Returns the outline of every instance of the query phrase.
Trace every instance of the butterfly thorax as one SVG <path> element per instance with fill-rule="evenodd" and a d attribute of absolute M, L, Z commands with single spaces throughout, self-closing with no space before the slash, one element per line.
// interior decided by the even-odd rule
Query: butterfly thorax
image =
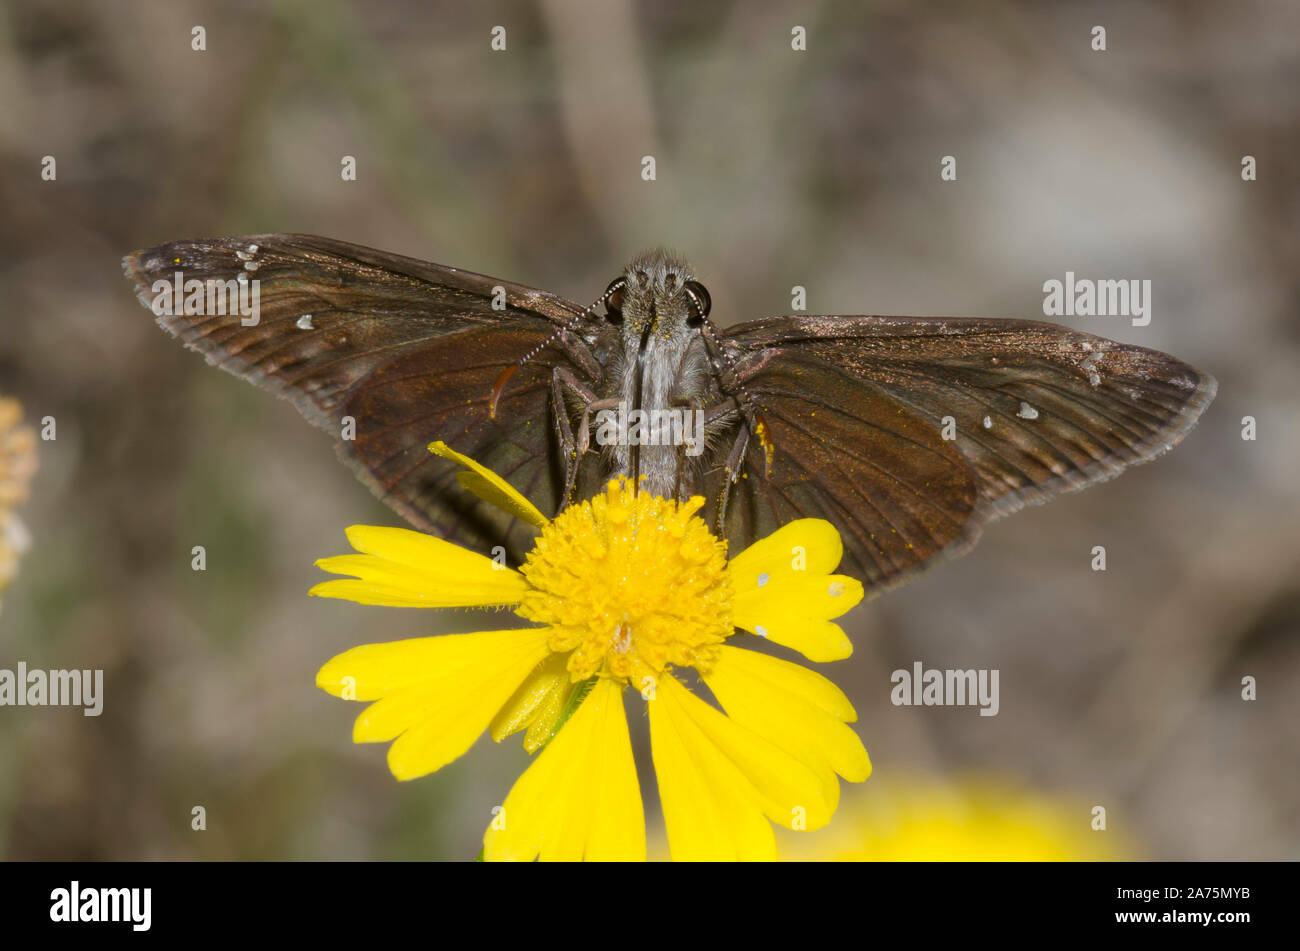
<path fill-rule="evenodd" d="M 629 425 L 606 454 L 607 476 L 622 474 L 645 480 L 641 483 L 651 493 L 668 496 L 691 492 L 703 445 L 703 410 L 714 390 L 707 350 L 698 326 L 692 326 L 691 303 L 686 287 L 693 277 L 688 263 L 658 249 L 637 256 L 627 266 L 621 304 L 621 346 L 609 368 L 605 395 L 618 401 L 616 412 L 626 412 Z"/>

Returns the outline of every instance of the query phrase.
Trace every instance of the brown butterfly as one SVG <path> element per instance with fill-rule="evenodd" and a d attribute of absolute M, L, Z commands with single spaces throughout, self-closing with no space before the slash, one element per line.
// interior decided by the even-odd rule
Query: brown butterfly
<path fill-rule="evenodd" d="M 293 401 L 308 419 L 335 435 L 341 456 L 375 492 L 415 526 L 487 551 L 503 543 L 516 559 L 528 546 L 533 530 L 459 489 L 453 464 L 426 451 L 438 439 L 500 473 L 549 515 L 621 472 L 660 495 L 705 495 L 708 514 L 736 550 L 793 518 L 818 515 L 836 524 L 846 544 L 844 569 L 862 579 L 869 594 L 879 593 L 936 557 L 969 549 L 985 521 L 1102 480 L 1176 445 L 1215 396 L 1214 379 L 1163 353 L 1037 321 L 853 316 L 784 316 L 718 329 L 709 320 L 710 298 L 686 263 L 660 251 L 640 255 L 588 309 L 526 286 L 320 237 L 278 234 L 174 242 L 128 255 L 124 269 L 162 326 L 216 365 Z"/>

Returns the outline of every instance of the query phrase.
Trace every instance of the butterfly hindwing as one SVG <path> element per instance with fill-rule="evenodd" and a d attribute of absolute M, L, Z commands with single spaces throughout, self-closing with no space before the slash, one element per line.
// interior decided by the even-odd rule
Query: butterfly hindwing
<path fill-rule="evenodd" d="M 899 580 L 940 551 L 958 552 L 973 543 L 983 522 L 1023 506 L 1106 479 L 1175 445 L 1214 397 L 1214 379 L 1161 352 L 1115 342 L 1046 323 L 1016 320 L 793 316 L 757 321 L 730 328 L 726 344 L 738 364 L 737 385 L 750 392 L 764 418 L 771 419 L 774 473 L 784 452 L 816 485 L 805 490 L 847 498 L 846 472 L 804 463 L 803 458 L 819 458 L 812 445 L 829 434 L 807 416 L 808 397 L 768 382 L 810 372 L 813 364 L 838 373 L 815 392 L 836 391 L 846 406 L 877 406 L 883 395 L 917 428 L 935 434 L 964 465 L 975 493 L 961 529 L 951 532 L 949 546 L 913 546 L 914 560 L 881 562 L 875 544 L 850 522 L 875 522 L 874 510 L 895 497 L 900 464 L 877 450 L 878 436 L 821 455 L 841 461 L 864 453 L 879 471 L 851 491 L 866 497 L 856 510 L 832 514 L 873 593 Z M 957 518 L 966 504 L 959 479 L 933 483 L 928 501 Z M 766 460 L 750 446 L 743 481 L 761 483 L 741 494 L 759 493 Z M 803 424 L 780 433 L 778 419 L 803 417 Z M 753 534 L 737 523 L 740 542 Z M 936 544 L 944 532 L 931 532 Z"/>
<path fill-rule="evenodd" d="M 827 518 L 839 528 L 845 545 L 843 570 L 863 580 L 869 590 L 887 585 L 963 537 L 977 499 L 974 475 L 957 450 L 916 414 L 882 390 L 814 358 L 794 351 L 774 355 L 748 374 L 744 384 L 748 396 L 760 407 L 766 442 L 751 438 L 740 478 L 732 485 L 724 525 L 736 551 L 790 521 L 808 516 Z M 708 496 L 716 500 L 725 475 L 715 470 Z"/>
<path fill-rule="evenodd" d="M 511 325 L 468 329 L 441 337 L 377 367 L 353 388 L 342 408 L 358 420 L 356 441 L 343 445 L 358 474 L 410 521 L 487 553 L 502 544 L 517 562 L 533 535 L 532 528 L 462 490 L 454 480 L 459 467 L 428 452 L 428 443 L 439 439 L 505 478 L 549 517 L 559 510 L 565 481 L 550 393 L 553 367 L 564 364 L 577 372 L 559 341 L 547 343 L 549 332 L 533 327 Z M 535 357 L 512 373 L 493 410 L 492 401 L 496 381 L 525 354 L 540 348 Z"/>

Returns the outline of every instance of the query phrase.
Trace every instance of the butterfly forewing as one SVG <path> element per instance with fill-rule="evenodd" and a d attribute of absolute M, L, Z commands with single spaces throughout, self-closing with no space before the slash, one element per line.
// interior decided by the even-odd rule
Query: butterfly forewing
<path fill-rule="evenodd" d="M 155 302 L 155 282 L 188 281 L 258 281 L 259 313 L 251 326 L 241 314 L 160 313 L 159 323 L 212 363 L 292 400 L 307 418 L 335 436 L 340 454 L 380 496 L 418 527 L 487 548 L 503 543 L 502 519 L 454 484 L 455 465 L 428 454 L 427 443 L 438 438 L 523 482 L 544 511 L 554 512 L 558 503 L 548 385 L 553 367 L 566 364 L 581 378 L 600 368 L 570 334 L 513 376 L 494 417 L 489 406 L 496 375 L 573 320 L 580 308 L 551 294 L 504 281 L 327 239 L 300 235 L 253 235 L 175 242 L 130 255 L 123 263 L 146 307 Z M 510 546 L 517 556 L 526 527 L 514 527 Z"/>

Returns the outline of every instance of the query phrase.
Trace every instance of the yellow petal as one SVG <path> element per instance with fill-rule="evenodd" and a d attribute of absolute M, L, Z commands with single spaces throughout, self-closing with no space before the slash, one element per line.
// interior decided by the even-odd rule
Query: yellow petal
<path fill-rule="evenodd" d="M 339 598 L 369 604 L 409 607 L 477 607 L 519 604 L 528 586 L 522 575 L 490 558 L 431 535 L 401 528 L 355 525 L 347 529 L 348 540 L 360 554 L 336 556 L 316 561 L 317 566 L 328 572 L 355 576 L 351 579 L 326 581 L 311 588 L 310 595 Z"/>
<path fill-rule="evenodd" d="M 540 628 L 433 637 L 358 647 L 336 657 L 320 668 L 316 684 L 334 695 L 362 700 L 380 698 L 359 715 L 353 733 L 355 742 L 381 742 L 396 738 L 387 756 L 390 769 L 399 780 L 411 779 L 432 772 L 466 752 L 528 675 L 547 654 L 548 629 Z"/>
<path fill-rule="evenodd" d="M 530 652 L 537 643 L 543 643 L 549 632 L 544 628 L 528 628 L 493 632 L 425 637 L 355 647 L 336 656 L 322 666 L 316 677 L 316 685 L 337 697 L 362 701 L 374 700 L 405 687 L 426 682 L 449 673 L 459 676 L 465 670 L 481 664 L 495 652 L 505 656 L 515 652 Z"/>
<path fill-rule="evenodd" d="M 563 654 L 553 654 L 543 660 L 510 700 L 501 710 L 491 725 L 491 733 L 494 741 L 498 742 L 513 734 L 530 726 L 549 705 L 553 705 L 553 696 L 564 693 L 564 688 L 569 685 L 570 679 L 566 666 L 567 657 Z"/>
<path fill-rule="evenodd" d="M 733 609 L 751 615 L 759 615 L 775 608 L 794 608 L 799 616 L 815 620 L 831 620 L 846 613 L 861 600 L 864 591 L 861 583 L 848 576 L 796 572 L 785 575 L 758 575 L 764 583 L 746 587 L 733 575 L 735 590 Z"/>
<path fill-rule="evenodd" d="M 734 647 L 722 646 L 713 667 L 702 677 L 731 719 L 761 735 L 825 775 L 838 774 L 851 782 L 863 782 L 871 773 L 871 763 L 859 737 L 844 722 L 857 719 L 852 707 L 840 689 L 820 674 L 784 660 Z"/>
<path fill-rule="evenodd" d="M 512 788 L 499 815 L 495 816 L 484 837 L 485 860 L 548 860 L 641 861 L 646 855 L 644 814 L 622 700 L 622 685 L 601 678 L 553 740 Z"/>
<path fill-rule="evenodd" d="M 790 828 L 816 829 L 828 823 L 838 801 L 838 783 L 814 770 L 769 741 L 732 720 L 691 693 L 670 675 L 659 680 L 655 699 L 650 701 L 651 741 L 670 847 L 675 859 L 770 859 L 775 855 L 774 837 L 764 817 Z"/>
<path fill-rule="evenodd" d="M 732 616 L 736 626 L 799 652 L 810 660 L 820 663 L 842 660 L 853 653 L 852 643 L 840 627 L 832 621 L 810 620 L 800 615 L 797 606 L 776 607 L 755 615 Z"/>
<path fill-rule="evenodd" d="M 547 696 L 528 725 L 523 746 L 528 753 L 535 753 L 549 742 L 577 686 L 569 681 L 566 670 L 566 675 Z M 569 655 L 560 655 L 566 659 Z"/>
<path fill-rule="evenodd" d="M 499 475 L 466 456 L 453 450 L 440 440 L 429 444 L 430 452 L 458 463 L 468 471 L 457 473 L 457 480 L 461 486 L 479 498 L 516 517 L 540 529 L 549 521 L 531 502 Z"/>
<path fill-rule="evenodd" d="M 673 700 L 665 699 L 672 676 L 661 677 L 656 698 L 649 702 L 652 753 L 671 855 L 677 861 L 775 860 L 776 854 L 775 836 L 757 801 L 752 787 L 734 767 L 706 745 L 702 748 L 697 733 Z"/>
<path fill-rule="evenodd" d="M 788 827 L 798 819 L 806 819 L 806 829 L 819 828 L 828 822 L 838 802 L 839 788 L 837 782 L 830 782 L 768 740 L 739 724 L 692 693 L 672 678 L 666 678 L 674 684 L 669 693 L 676 696 L 685 715 L 692 722 L 707 745 L 733 763 L 750 783 L 758 795 L 764 811 L 773 821 Z"/>
<path fill-rule="evenodd" d="M 734 587 L 732 618 L 734 625 L 796 650 L 817 663 L 842 659 L 852 654 L 852 645 L 841 628 L 830 621 L 844 614 L 863 599 L 863 585 L 849 576 L 828 574 L 838 565 L 843 552 L 839 534 L 830 523 L 820 519 L 799 519 L 784 526 L 737 555 L 728 563 Z"/>
<path fill-rule="evenodd" d="M 730 566 L 740 586 L 750 586 L 760 572 L 792 574 L 828 574 L 838 567 L 843 551 L 840 535 L 831 523 L 823 519 L 805 518 L 789 522 L 748 547 L 730 560 Z"/>

